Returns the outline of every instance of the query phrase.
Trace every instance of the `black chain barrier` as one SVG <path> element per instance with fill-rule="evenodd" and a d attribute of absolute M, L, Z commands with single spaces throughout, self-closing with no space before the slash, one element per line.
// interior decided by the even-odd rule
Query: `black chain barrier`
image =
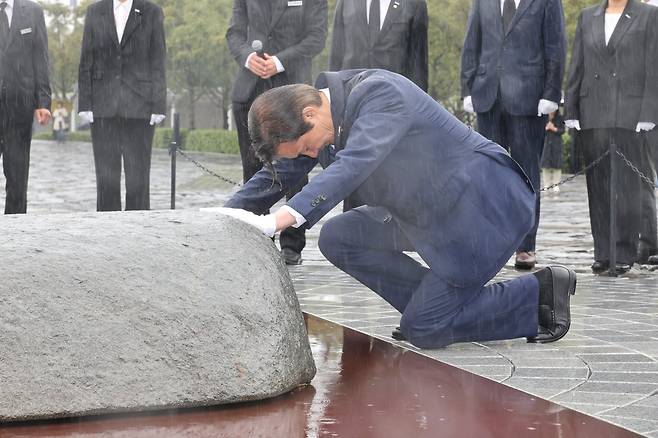
<path fill-rule="evenodd" d="M 573 180 L 579 176 L 585 173 L 599 164 L 605 157 L 609 155 L 610 151 L 606 150 L 603 154 L 591 163 L 579 171 L 568 177 L 554 184 L 541 188 L 539 192 L 543 192 L 553 188 L 561 186 Z"/>
<path fill-rule="evenodd" d="M 654 189 L 658 188 L 654 181 L 653 181 L 639 170 L 623 153 L 618 150 L 616 150 L 617 155 L 619 155 L 626 164 L 627 165 L 646 183 L 650 185 Z"/>
<path fill-rule="evenodd" d="M 176 150 L 179 154 L 192 163 L 197 167 L 208 174 L 217 178 L 222 181 L 233 185 L 238 187 L 243 184 L 236 182 L 213 171 L 197 161 L 195 159 L 183 152 L 180 148 L 176 148 Z"/>

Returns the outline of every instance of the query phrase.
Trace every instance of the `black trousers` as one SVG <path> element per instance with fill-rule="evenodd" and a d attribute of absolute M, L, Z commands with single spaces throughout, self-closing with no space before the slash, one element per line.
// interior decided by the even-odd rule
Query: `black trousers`
<path fill-rule="evenodd" d="M 29 172 L 30 150 L 32 131 L 32 118 L 17 120 L 14 113 L 8 108 L 3 97 L 0 103 L 0 154 L 3 160 L 3 169 L 6 180 L 5 214 L 26 214 L 27 200 L 27 189 Z"/>
<path fill-rule="evenodd" d="M 243 182 L 247 181 L 262 168 L 262 164 L 256 156 L 251 146 L 251 141 L 248 130 L 248 112 L 254 100 L 261 94 L 271 87 L 271 83 L 267 81 L 259 81 L 258 85 L 249 101 L 245 102 L 232 102 L 234 118 L 237 130 L 241 157 L 243 169 Z M 282 248 L 288 248 L 298 253 L 302 251 L 305 246 L 306 241 L 304 228 L 299 228 L 289 227 L 280 234 L 280 244 Z M 288 200 L 302 189 L 304 185 L 308 182 L 308 178 L 305 178 L 298 186 L 291 189 L 286 195 L 286 199 Z M 261 214 L 264 212 L 252 212 L 257 214 Z"/>
<path fill-rule="evenodd" d="M 642 222 L 640 230 L 640 244 L 644 246 L 651 256 L 658 253 L 658 231 L 656 205 L 655 188 L 643 181 L 641 182 L 642 204 Z M 656 174 L 658 171 L 658 130 L 655 129 L 644 134 L 647 145 L 644 151 L 644 156 L 640 168 L 641 172 L 655 182 Z"/>
<path fill-rule="evenodd" d="M 616 203 L 616 259 L 618 263 L 634 264 L 636 257 L 641 216 L 640 178 L 620 157 L 616 156 L 617 169 L 614 184 L 617 190 Z M 600 261 L 610 261 L 610 157 L 607 157 L 586 173 L 591 228 L 594 241 L 594 259 Z M 582 131 L 584 159 L 586 164 L 591 163 L 609 149 L 610 142 L 614 139 L 618 150 L 637 166 L 642 162 L 645 145 L 642 135 L 627 129 L 610 128 L 612 129 L 592 129 Z"/>
<path fill-rule="evenodd" d="M 540 162 L 544 145 L 546 116 L 539 117 L 535 115 L 525 116 L 516 116 L 508 113 L 498 100 L 489 112 L 477 114 L 478 132 L 485 137 L 497 143 L 507 149 L 513 159 L 519 164 L 530 180 L 537 193 L 536 199 L 535 224 L 526 236 L 517 250 L 522 251 L 535 251 L 537 232 L 540 214 Z"/>
<path fill-rule="evenodd" d="M 151 153 L 154 130 L 147 119 L 128 119 L 117 117 L 95 119 L 91 127 L 97 187 L 97 211 L 118 211 L 122 210 L 120 185 L 122 161 L 125 174 L 125 210 L 148 210 L 150 206 L 150 177 Z"/>

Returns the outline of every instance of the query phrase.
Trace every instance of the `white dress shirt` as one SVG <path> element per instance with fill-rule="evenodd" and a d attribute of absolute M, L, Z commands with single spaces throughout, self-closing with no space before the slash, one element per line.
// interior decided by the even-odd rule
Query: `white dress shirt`
<path fill-rule="evenodd" d="M 9 27 L 11 28 L 12 18 L 13 14 L 13 10 L 14 0 L 4 0 L 7 4 L 5 11 L 6 15 L 7 15 Z"/>
<path fill-rule="evenodd" d="M 118 0 L 113 0 L 113 6 L 116 29 L 119 42 L 121 42 L 132 7 L 133 3 L 133 0 L 126 0 L 122 2 Z"/>
<path fill-rule="evenodd" d="M 501 15 L 502 15 L 504 7 L 504 1 L 506 0 L 502 0 L 500 1 L 501 7 Z M 517 10 L 519 6 L 521 0 L 515 0 L 515 5 Z"/>
<path fill-rule="evenodd" d="M 380 0 L 380 30 L 382 27 L 390 4 L 390 0 Z M 366 13 L 367 11 L 366 18 L 366 19 L 369 24 L 369 16 L 370 6 L 372 2 L 372 0 L 366 0 Z"/>
<path fill-rule="evenodd" d="M 605 13 L 605 42 L 607 46 L 612 35 L 621 17 L 622 13 Z"/>

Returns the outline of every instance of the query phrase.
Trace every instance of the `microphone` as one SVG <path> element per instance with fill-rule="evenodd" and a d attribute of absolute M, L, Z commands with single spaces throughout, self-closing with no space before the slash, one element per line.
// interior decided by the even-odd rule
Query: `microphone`
<path fill-rule="evenodd" d="M 258 57 L 265 59 L 263 49 L 263 45 L 262 41 L 258 40 L 253 40 L 251 47 L 257 54 Z"/>

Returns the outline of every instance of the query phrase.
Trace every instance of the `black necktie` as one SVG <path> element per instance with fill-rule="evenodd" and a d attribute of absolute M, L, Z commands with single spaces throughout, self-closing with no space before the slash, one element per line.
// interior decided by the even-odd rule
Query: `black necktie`
<path fill-rule="evenodd" d="M 372 0 L 370 5 L 368 26 L 369 28 L 369 34 L 371 45 L 375 42 L 378 36 L 380 29 L 380 0 Z"/>
<path fill-rule="evenodd" d="M 516 7 L 515 0 L 504 0 L 503 9 L 502 19 L 503 23 L 503 29 L 506 34 L 516 12 Z"/>
<path fill-rule="evenodd" d="M 9 23 L 7 14 L 5 10 L 7 3 L 3 1 L 0 5 L 0 47 L 4 47 L 6 43 L 7 38 L 9 34 Z"/>

